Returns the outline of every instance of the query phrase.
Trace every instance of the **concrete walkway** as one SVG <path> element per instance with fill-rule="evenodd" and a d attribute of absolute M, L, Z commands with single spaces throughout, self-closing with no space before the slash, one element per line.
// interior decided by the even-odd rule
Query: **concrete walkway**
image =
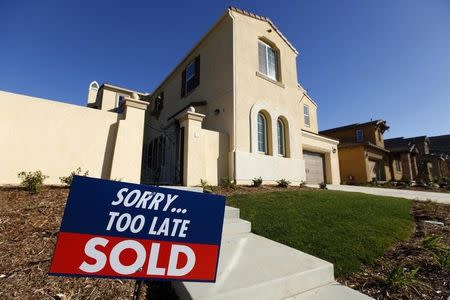
<path fill-rule="evenodd" d="M 397 197 L 415 200 L 419 200 L 424 201 L 430 200 L 439 203 L 450 204 L 450 193 L 427 192 L 423 191 L 404 190 L 398 189 L 393 189 L 373 187 L 358 186 L 342 185 L 328 185 L 328 190 L 333 190 L 353 192 L 357 192 L 376 195 Z"/>

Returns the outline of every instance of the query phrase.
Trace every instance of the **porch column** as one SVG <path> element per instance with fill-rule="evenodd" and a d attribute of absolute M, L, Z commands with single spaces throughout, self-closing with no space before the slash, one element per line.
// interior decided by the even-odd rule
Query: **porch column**
<path fill-rule="evenodd" d="M 118 121 L 117 137 L 116 135 L 113 157 L 111 167 L 110 178 L 113 180 L 120 180 L 125 182 L 140 183 L 143 142 L 145 115 L 148 103 L 138 99 L 126 98 L 124 104 L 124 118 Z"/>
<path fill-rule="evenodd" d="M 203 145 L 201 137 L 202 132 L 202 122 L 205 116 L 204 114 L 196 113 L 194 107 L 190 107 L 185 111 L 180 113 L 176 118 L 180 124 L 180 128 L 184 128 L 184 142 L 183 165 L 183 186 L 194 186 L 200 184 L 200 180 L 204 177 L 205 173 L 204 171 L 207 166 L 204 165 L 205 161 L 205 145 Z"/>

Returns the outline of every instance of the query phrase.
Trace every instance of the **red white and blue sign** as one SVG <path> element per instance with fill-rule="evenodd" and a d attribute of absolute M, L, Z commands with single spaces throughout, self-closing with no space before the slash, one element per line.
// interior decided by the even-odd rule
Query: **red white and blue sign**
<path fill-rule="evenodd" d="M 50 269 L 49 275 L 122 278 L 139 279 L 156 279 L 215 282 L 218 263 L 226 199 L 222 196 L 113 181 L 78 176 L 74 176 L 67 202 Z"/>

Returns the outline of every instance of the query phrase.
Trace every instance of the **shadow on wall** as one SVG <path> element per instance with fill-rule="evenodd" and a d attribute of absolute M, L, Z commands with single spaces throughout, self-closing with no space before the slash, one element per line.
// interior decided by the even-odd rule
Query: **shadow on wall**
<path fill-rule="evenodd" d="M 117 114 L 117 122 L 113 124 L 111 124 L 108 131 L 108 135 L 105 147 L 104 155 L 101 173 L 101 178 L 104 179 L 110 179 L 112 165 L 114 153 L 115 146 L 116 142 L 119 123 L 120 119 L 121 119 L 120 114 Z"/>

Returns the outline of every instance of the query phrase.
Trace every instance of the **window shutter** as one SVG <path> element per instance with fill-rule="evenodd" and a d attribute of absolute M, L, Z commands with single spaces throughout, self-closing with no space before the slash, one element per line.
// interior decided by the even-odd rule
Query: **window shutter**
<path fill-rule="evenodd" d="M 185 96 L 186 88 L 186 69 L 184 69 L 182 73 L 181 84 L 181 97 L 183 98 Z"/>
<path fill-rule="evenodd" d="M 266 51 L 266 47 L 263 43 L 259 42 L 258 45 L 258 49 L 259 67 L 259 72 L 263 74 L 267 74 L 267 70 Z"/>
<path fill-rule="evenodd" d="M 197 56 L 195 59 L 195 87 L 199 86 L 200 82 L 200 56 Z"/>

